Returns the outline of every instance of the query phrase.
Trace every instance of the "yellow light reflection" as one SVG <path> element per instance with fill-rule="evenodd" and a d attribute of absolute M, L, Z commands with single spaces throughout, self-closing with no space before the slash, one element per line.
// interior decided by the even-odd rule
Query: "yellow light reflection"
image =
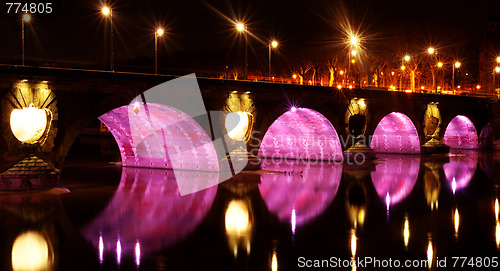
<path fill-rule="evenodd" d="M 235 258 L 238 253 L 238 248 L 241 243 L 246 248 L 248 255 L 250 252 L 250 244 L 252 223 L 251 221 L 250 208 L 246 202 L 242 200 L 232 200 L 229 204 L 225 214 L 225 227 L 230 247 L 233 251 Z"/>
<path fill-rule="evenodd" d="M 51 117 L 51 113 L 49 109 L 40 109 L 33 106 L 31 103 L 29 107 L 24 107 L 21 109 L 14 109 L 11 113 L 10 118 L 10 122 L 11 130 L 14 136 L 20 141 L 24 143 L 33 144 L 38 142 L 42 137 L 45 134 L 46 130 L 50 125 Z"/>
<path fill-rule="evenodd" d="M 405 248 L 408 247 L 410 233 L 409 226 L 409 222 L 408 217 L 405 217 L 404 229 L 403 232 L 404 242 Z"/>
<path fill-rule="evenodd" d="M 499 209 L 500 211 L 499 201 L 497 197 L 495 200 L 495 217 L 497 221 L 499 218 Z"/>
<path fill-rule="evenodd" d="M 432 267 L 433 263 L 433 258 L 434 254 L 432 242 L 433 241 L 429 240 L 428 244 L 427 253 L 427 257 L 429 270 Z"/>
<path fill-rule="evenodd" d="M 53 258 L 49 249 L 49 245 L 45 237 L 37 231 L 28 231 L 18 236 L 14 242 L 12 249 L 12 268 L 14 271 L 19 270 L 47 270 L 51 268 L 53 262 Z"/>
<path fill-rule="evenodd" d="M 271 270 L 273 271 L 277 271 L 278 269 L 277 255 L 275 249 L 273 252 L 271 266 Z"/>
<path fill-rule="evenodd" d="M 496 232 L 495 230 L 496 236 L 496 241 L 497 249 L 500 248 L 500 221 L 497 221 L 496 226 Z"/>
<path fill-rule="evenodd" d="M 357 243 L 357 239 L 355 229 L 351 229 L 351 253 L 353 257 L 356 255 Z"/>
<path fill-rule="evenodd" d="M 460 220 L 459 215 L 458 209 L 455 209 L 454 218 L 454 224 L 455 232 L 455 236 L 458 236 L 458 232 Z"/>
<path fill-rule="evenodd" d="M 249 125 L 249 115 L 247 112 L 243 112 L 239 111 L 240 112 L 233 113 L 229 113 L 226 117 L 225 124 L 227 132 L 228 130 L 228 135 L 231 139 L 238 140 L 245 140 Z"/>

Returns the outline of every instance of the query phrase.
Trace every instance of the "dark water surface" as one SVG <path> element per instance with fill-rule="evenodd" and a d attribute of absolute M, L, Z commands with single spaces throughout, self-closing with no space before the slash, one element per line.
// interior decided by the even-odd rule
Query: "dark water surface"
<path fill-rule="evenodd" d="M 60 184 L 72 192 L 66 193 L 60 189 L 45 192 L 13 193 L 0 193 L 0 270 L 9 270 L 24 266 L 25 270 L 314 270 L 386 270 L 363 263 L 356 267 L 332 268 L 355 258 L 379 260 L 381 265 L 398 260 L 402 263 L 432 259 L 432 267 L 406 268 L 420 270 L 436 269 L 451 270 L 463 264 L 463 258 L 457 262 L 453 257 L 468 257 L 461 270 L 477 269 L 478 265 L 493 267 L 500 256 L 500 221 L 498 215 L 500 172 L 500 153 L 460 152 L 447 155 L 411 156 L 379 155 L 379 160 L 359 166 L 284 161 L 279 164 L 269 160 L 264 161 L 263 168 L 276 173 L 246 174 L 233 181 L 192 194 L 181 196 L 173 171 L 121 167 L 117 164 L 103 163 L 67 165 L 63 170 Z M 193 181 L 216 178 L 209 174 L 186 173 Z M 318 264 L 325 268 L 308 268 L 304 266 Z"/>

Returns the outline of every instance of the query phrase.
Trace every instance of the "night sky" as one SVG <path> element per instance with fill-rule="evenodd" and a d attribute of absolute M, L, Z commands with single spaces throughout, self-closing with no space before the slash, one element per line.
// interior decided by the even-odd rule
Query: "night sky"
<path fill-rule="evenodd" d="M 342 32 L 342 26 L 348 23 L 363 36 L 363 45 L 371 55 L 376 53 L 375 48 L 381 48 L 394 54 L 421 51 L 432 45 L 453 57 L 458 57 L 471 64 L 477 62 L 477 46 L 485 27 L 486 20 L 496 12 L 500 14 L 500 0 L 408 1 L 394 0 L 374 1 L 365 0 L 321 1 L 317 0 L 301 1 L 265 0 L 241 1 L 218 0 L 212 1 L 188 0 L 163 1 L 143 0 L 117 1 L 107 2 L 113 8 L 113 23 L 115 31 L 115 70 L 152 72 L 154 64 L 154 29 L 158 24 L 165 27 L 166 35 L 159 39 L 159 72 L 187 73 L 191 72 L 208 73 L 242 65 L 244 48 L 242 35 L 237 33 L 231 21 L 241 20 L 248 23 L 248 29 L 254 36 L 249 37 L 249 69 L 266 69 L 268 53 L 268 41 L 274 37 L 281 43 L 274 58 L 276 67 L 283 70 L 299 58 L 306 58 L 312 55 L 326 55 L 342 47 L 345 37 Z M 26 25 L 25 44 L 26 64 L 33 65 L 104 69 L 109 68 L 109 23 L 99 11 L 104 2 L 87 0 L 60 0 L 52 2 L 54 12 L 50 14 L 34 14 L 31 22 Z M 3 5 L 0 20 L 0 59 L 2 64 L 21 64 L 21 22 L 19 14 L 7 14 L 7 5 Z"/>

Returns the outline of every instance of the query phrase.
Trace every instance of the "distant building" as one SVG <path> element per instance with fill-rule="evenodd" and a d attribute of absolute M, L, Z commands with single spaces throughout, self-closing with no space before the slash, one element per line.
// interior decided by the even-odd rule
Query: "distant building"
<path fill-rule="evenodd" d="M 499 88 L 500 80 L 500 70 L 496 70 L 496 67 L 500 67 L 500 63 L 497 59 L 500 55 L 500 15 L 493 15 L 487 20 L 486 31 L 484 34 L 480 44 L 479 57 L 479 80 L 481 88 L 484 92 L 493 93 Z"/>

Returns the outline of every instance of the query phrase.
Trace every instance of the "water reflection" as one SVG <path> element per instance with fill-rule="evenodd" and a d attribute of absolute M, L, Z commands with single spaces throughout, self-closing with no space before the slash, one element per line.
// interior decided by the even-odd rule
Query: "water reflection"
<path fill-rule="evenodd" d="M 278 171 L 286 173 L 275 173 L 262 175 L 259 189 L 262 197 L 266 203 L 268 208 L 272 213 L 276 214 L 281 221 L 292 221 L 292 232 L 295 232 L 295 226 L 301 226 L 322 213 L 329 204 L 333 201 L 338 189 L 342 172 L 342 166 L 335 164 L 326 164 L 319 162 L 306 163 L 306 161 L 292 160 L 281 160 L 279 164 L 269 158 L 262 161 L 262 168 L 268 170 Z"/>
<path fill-rule="evenodd" d="M 453 217 L 455 233 L 455 237 L 458 238 L 458 233 L 460 221 L 460 218 L 458 208 L 455 208 L 455 211 Z"/>
<path fill-rule="evenodd" d="M 240 245 L 246 249 L 246 252 L 248 256 L 250 253 L 252 234 L 253 217 L 251 208 L 249 202 L 245 200 L 232 200 L 229 204 L 226 211 L 225 216 L 225 224 L 226 234 L 228 238 L 229 245 L 233 252 L 235 259 L 238 255 L 238 249 Z"/>
<path fill-rule="evenodd" d="M 376 165 L 376 171 L 371 173 L 371 177 L 376 190 L 381 199 L 385 199 L 387 210 L 389 210 L 390 206 L 399 203 L 409 195 L 415 184 L 418 176 L 420 164 L 420 156 L 384 155 L 378 154 L 377 157 L 381 160 L 379 164 Z"/>
<path fill-rule="evenodd" d="M 405 216 L 405 219 L 403 232 L 404 244 L 406 250 L 408 248 L 409 238 L 410 236 L 409 221 L 407 216 Z"/>
<path fill-rule="evenodd" d="M 100 263 L 102 263 L 106 252 L 115 252 L 118 265 L 126 254 L 136 258 L 136 265 L 139 265 L 141 256 L 167 247 L 183 239 L 197 227 L 208 211 L 215 197 L 216 187 L 212 187 L 189 195 L 181 196 L 173 171 L 123 167 L 120 184 L 113 198 L 104 211 L 81 231 L 84 235 L 98 250 Z M 218 174 L 206 172 L 183 172 L 196 183 L 200 180 L 218 180 Z"/>
<path fill-rule="evenodd" d="M 449 163 L 444 164 L 443 167 L 446 178 L 450 184 L 452 189 L 453 194 L 455 194 L 455 191 L 467 187 L 473 176 L 475 172 L 478 162 L 478 152 L 464 152 L 460 153 L 449 153 Z"/>
<path fill-rule="evenodd" d="M 441 164 L 429 162 L 425 162 L 424 165 L 425 174 L 424 172 L 424 191 L 427 203 L 431 210 L 438 210 L 438 203 L 441 186 L 440 177 L 439 171 L 441 167 Z"/>
<path fill-rule="evenodd" d="M 16 238 L 12 247 L 12 268 L 14 271 L 21 270 L 26 271 L 47 270 L 51 270 L 54 262 L 53 250 L 52 246 L 46 237 L 40 231 L 28 231 L 21 234 Z"/>

